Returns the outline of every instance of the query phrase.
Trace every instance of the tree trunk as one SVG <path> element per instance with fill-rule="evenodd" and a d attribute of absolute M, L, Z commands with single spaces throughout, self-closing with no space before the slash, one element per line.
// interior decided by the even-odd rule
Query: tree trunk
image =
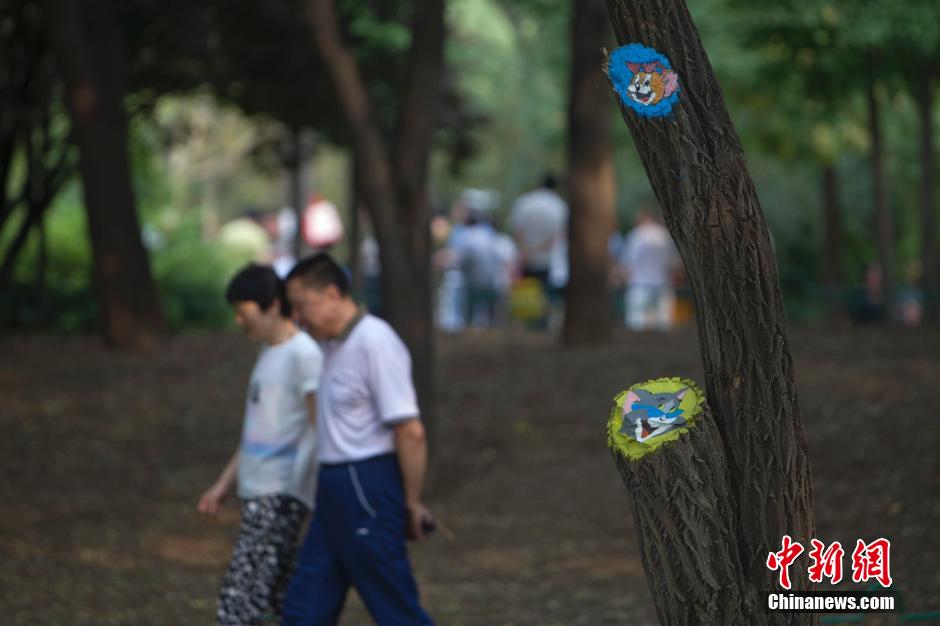
<path fill-rule="evenodd" d="M 841 251 L 841 208 L 839 202 L 838 173 L 834 164 L 828 163 L 823 165 L 821 178 L 823 223 L 824 232 L 823 243 L 823 281 L 826 287 L 824 296 L 826 301 L 827 313 L 830 320 L 835 320 L 840 318 L 845 310 L 842 294 Z"/>
<path fill-rule="evenodd" d="M 29 202 L 26 208 L 26 213 L 12 241 L 7 247 L 0 263 L 0 287 L 5 287 L 12 282 L 16 259 L 23 250 L 32 229 L 42 223 L 43 215 L 49 205 L 45 203 L 40 204 Z"/>
<path fill-rule="evenodd" d="M 632 495 L 635 526 L 643 564 L 660 621 L 666 625 L 712 624 L 749 626 L 766 622 L 762 609 L 764 600 L 758 597 L 753 586 L 746 584 L 737 549 L 735 498 L 729 489 L 731 477 L 726 461 L 721 437 L 710 411 L 706 408 L 693 426 L 676 441 L 636 461 L 632 461 L 615 452 L 615 461 L 624 483 Z"/>
<path fill-rule="evenodd" d="M 602 59 L 600 43 L 606 44 L 612 39 L 604 0 L 574 0 L 571 27 L 571 56 L 568 137 L 569 162 L 568 185 L 571 212 L 568 225 L 570 274 L 567 290 L 563 338 L 566 345 L 601 343 L 610 337 L 612 326 L 608 286 L 609 272 L 608 241 L 615 228 L 615 184 L 612 160 L 611 105 L 600 63 Z"/>
<path fill-rule="evenodd" d="M 66 97 L 72 120 L 73 134 L 80 152 L 79 167 L 82 176 L 85 204 L 93 252 L 94 278 L 104 339 L 111 345 L 124 348 L 143 348 L 152 345 L 165 324 L 150 270 L 149 261 L 141 240 L 127 153 L 127 124 L 123 106 L 124 86 L 123 48 L 117 23 L 107 0 L 46 0 L 44 5 L 49 35 L 66 87 Z"/>
<path fill-rule="evenodd" d="M 307 12 L 317 45 L 349 124 L 356 158 L 361 166 L 363 200 L 369 211 L 379 245 L 382 268 L 383 307 L 389 320 L 409 347 L 413 363 L 413 375 L 421 411 L 430 436 L 433 431 L 432 394 L 433 321 L 431 305 L 430 238 L 430 207 L 426 191 L 427 167 L 435 123 L 443 61 L 444 13 L 442 0 L 417 0 L 413 7 L 412 39 L 408 75 L 397 128 L 394 155 L 388 150 L 372 114 L 365 86 L 354 58 L 340 39 L 333 2 L 329 0 L 307 0 Z"/>
<path fill-rule="evenodd" d="M 920 145 L 921 163 L 921 186 L 920 193 L 922 286 L 924 299 L 923 319 L 926 324 L 935 325 L 940 321 L 938 313 L 938 291 L 940 284 L 938 273 L 936 247 L 936 220 L 933 179 L 935 168 L 935 162 L 933 148 L 933 96 L 935 67 L 928 66 L 927 70 L 920 78 L 920 91 L 918 95 L 918 107 L 922 128 Z"/>
<path fill-rule="evenodd" d="M 729 489 L 736 505 L 735 548 L 745 582 L 759 598 L 780 588 L 765 564 L 768 553 L 779 549 L 784 534 L 807 545 L 814 532 L 812 488 L 807 450 L 795 388 L 793 368 L 775 259 L 759 201 L 746 167 L 743 151 L 698 33 L 683 0 L 607 0 L 615 32 L 620 43 L 639 42 L 667 56 L 678 76 L 678 103 L 667 117 L 641 117 L 625 105 L 621 109 L 688 273 L 695 299 L 699 340 L 704 363 L 708 403 L 712 407 L 725 450 L 731 479 Z M 768 613 L 766 622 L 776 624 L 815 623 L 811 615 Z M 797 590 L 810 587 L 803 567 L 790 568 Z M 666 570 L 647 571 L 653 585 L 670 585 Z M 661 616 L 669 614 L 670 608 L 657 606 Z"/>
<path fill-rule="evenodd" d="M 884 150 L 880 119 L 880 109 L 875 84 L 872 80 L 868 85 L 867 93 L 869 113 L 869 128 L 871 143 L 871 171 L 874 201 L 874 222 L 879 264 L 882 278 L 882 290 L 886 319 L 890 319 L 893 298 L 892 289 L 894 282 L 893 260 L 894 254 L 894 227 L 888 204 L 884 162 Z"/>
<path fill-rule="evenodd" d="M 349 239 L 348 265 L 350 269 L 352 291 L 357 294 L 362 293 L 363 286 L 360 249 L 363 238 L 362 227 L 360 181 L 361 175 L 354 153 L 349 158 L 349 190 L 350 194 L 349 213 L 350 226 Z"/>
<path fill-rule="evenodd" d="M 287 181 L 288 191 L 287 196 L 288 204 L 293 210 L 296 227 L 290 251 L 297 260 L 301 257 L 303 249 L 303 217 L 305 209 L 305 204 L 303 190 L 303 169 L 305 157 L 301 140 L 301 134 L 299 130 L 291 127 L 288 131 L 287 146 L 282 161 L 287 173 Z"/>
<path fill-rule="evenodd" d="M 828 287 L 833 288 L 840 286 L 842 282 L 842 277 L 840 260 L 841 254 L 841 208 L 839 203 L 838 172 L 833 164 L 828 163 L 823 166 L 822 179 L 822 192 L 824 239 L 824 281 Z"/>
<path fill-rule="evenodd" d="M 395 318 L 405 340 L 411 348 L 414 365 L 413 374 L 422 412 L 429 417 L 432 409 L 434 336 L 433 291 L 431 264 L 431 205 L 427 191 L 428 165 L 437 118 L 444 64 L 444 0 L 415 0 L 412 6 L 411 24 L 412 44 L 409 53 L 405 89 L 398 114 L 393 169 L 400 217 L 405 225 L 404 233 L 405 255 L 409 268 L 410 285 L 406 291 L 402 283 L 396 287 L 409 306 Z M 435 435 L 434 419 L 426 419 L 426 426 L 430 439 Z M 396 298 L 396 292 L 386 290 L 389 299 Z"/>

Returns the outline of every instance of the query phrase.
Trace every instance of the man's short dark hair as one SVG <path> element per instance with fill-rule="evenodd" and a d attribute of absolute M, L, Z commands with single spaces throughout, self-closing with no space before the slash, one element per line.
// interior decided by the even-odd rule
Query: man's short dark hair
<path fill-rule="evenodd" d="M 345 270 L 328 254 L 324 252 L 320 252 L 307 257 L 299 261 L 290 272 L 285 280 L 289 281 L 295 279 L 301 280 L 306 286 L 318 289 L 323 289 L 333 284 L 343 297 L 350 294 L 350 279 Z"/>
<path fill-rule="evenodd" d="M 250 263 L 239 271 L 231 280 L 226 291 L 226 299 L 231 305 L 238 302 L 251 301 L 257 303 L 263 311 L 267 311 L 275 300 L 279 301 L 280 313 L 283 317 L 290 317 L 290 305 L 287 299 L 284 283 L 271 266 Z"/>

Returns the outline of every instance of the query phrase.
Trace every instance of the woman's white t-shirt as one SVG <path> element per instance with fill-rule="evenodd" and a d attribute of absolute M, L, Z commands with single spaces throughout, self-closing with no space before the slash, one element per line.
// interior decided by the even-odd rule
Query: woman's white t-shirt
<path fill-rule="evenodd" d="M 253 369 L 248 389 L 238 471 L 238 494 L 242 499 L 272 495 L 290 495 L 312 508 L 316 481 L 316 432 L 308 417 L 306 395 L 318 391 L 323 364 L 323 355 L 318 345 L 305 333 L 299 332 L 280 344 L 263 346 Z"/>

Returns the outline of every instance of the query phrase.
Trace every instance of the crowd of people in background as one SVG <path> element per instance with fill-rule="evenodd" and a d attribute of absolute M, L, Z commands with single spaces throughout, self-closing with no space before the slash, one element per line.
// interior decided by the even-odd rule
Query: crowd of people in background
<path fill-rule="evenodd" d="M 466 188 L 448 210 L 436 213 L 430 226 L 435 248 L 432 264 L 436 287 L 434 308 L 437 327 L 451 334 L 467 329 L 517 326 L 543 330 L 559 328 L 564 318 L 566 287 L 569 279 L 568 236 L 569 209 L 552 175 L 545 175 L 538 186 L 506 204 L 495 190 Z M 608 241 L 610 309 L 623 326 L 634 331 L 667 330 L 692 318 L 692 298 L 677 250 L 659 215 L 651 205 L 641 205 L 632 213 L 633 227 L 612 232 Z M 328 250 L 344 240 L 344 228 L 335 205 L 315 195 L 300 214 L 289 207 L 270 213 L 249 213 L 223 226 L 218 237 L 229 244 L 251 252 L 250 257 L 272 266 L 282 278 L 296 261 L 298 236 L 303 250 Z M 922 314 L 921 293 L 914 287 L 920 280 L 915 275 L 894 291 L 895 301 L 889 306 L 882 291 L 880 271 L 874 262 L 867 268 L 859 297 L 847 286 L 843 296 L 826 294 L 826 301 L 835 315 L 842 310 L 856 323 L 874 323 L 888 319 L 907 325 L 919 325 Z M 358 298 L 372 311 L 382 314 L 380 249 L 376 237 L 366 233 L 358 242 L 344 241 L 355 249 L 357 268 L 354 287 Z"/>
<path fill-rule="evenodd" d="M 438 327 L 447 332 L 520 323 L 539 329 L 558 327 L 563 316 L 569 272 L 567 235 L 569 207 L 559 193 L 554 176 L 546 175 L 538 187 L 518 197 L 511 205 L 503 228 L 498 217 L 500 197 L 496 192 L 478 189 L 465 189 L 448 216 L 438 216 L 432 230 L 439 246 L 434 263 L 440 277 L 437 304 Z M 636 227 L 627 233 L 612 232 L 608 243 L 612 306 L 631 330 L 668 329 L 676 322 L 676 286 L 682 282 L 681 265 L 670 235 L 651 210 L 644 208 L 637 212 Z"/>
<path fill-rule="evenodd" d="M 569 271 L 567 228 L 570 209 L 558 190 L 556 178 L 547 173 L 537 187 L 517 197 L 506 211 L 501 211 L 501 196 L 494 190 L 465 188 L 448 212 L 435 215 L 430 226 L 436 250 L 432 262 L 437 285 L 435 311 L 437 326 L 447 333 L 472 328 L 523 326 L 540 330 L 557 328 L 563 319 Z M 612 232 L 608 243 L 611 309 L 626 327 L 634 330 L 667 329 L 676 323 L 681 304 L 676 297 L 676 288 L 683 284 L 682 268 L 668 232 L 649 208 L 641 208 L 636 214 L 636 227 L 626 233 Z M 343 239 L 344 231 L 335 206 L 315 196 L 298 218 L 297 212 L 288 207 L 270 213 L 250 212 L 224 225 L 218 236 L 229 245 L 247 251 L 254 260 L 271 265 L 282 278 L 295 263 L 299 228 L 303 250 L 328 250 Z M 373 312 L 381 313 L 381 265 L 378 240 L 368 233 L 355 245 L 358 258 L 357 295 Z"/>

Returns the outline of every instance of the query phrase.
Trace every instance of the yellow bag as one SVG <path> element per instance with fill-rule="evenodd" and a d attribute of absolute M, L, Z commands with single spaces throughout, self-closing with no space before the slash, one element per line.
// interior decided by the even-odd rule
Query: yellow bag
<path fill-rule="evenodd" d="M 510 292 L 510 309 L 512 318 L 520 321 L 527 322 L 539 320 L 546 316 L 548 309 L 548 301 L 541 282 L 537 278 L 522 278 L 514 284 Z"/>

